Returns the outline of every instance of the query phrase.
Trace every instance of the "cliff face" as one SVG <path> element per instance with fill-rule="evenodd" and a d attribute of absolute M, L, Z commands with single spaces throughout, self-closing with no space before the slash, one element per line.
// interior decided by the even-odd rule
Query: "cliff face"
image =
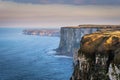
<path fill-rule="evenodd" d="M 60 42 L 59 46 L 57 50 L 57 52 L 60 52 L 60 54 L 70 55 L 74 55 L 72 54 L 79 49 L 80 45 L 80 41 L 83 35 L 92 33 L 97 31 L 106 29 L 107 28 L 108 29 L 120 27 L 120 26 L 106 25 L 78 25 L 80 26 L 72 27 L 62 27 L 60 31 L 61 36 L 60 37 Z"/>
<path fill-rule="evenodd" d="M 71 78 L 71 80 L 120 80 L 120 31 L 100 31 L 102 32 L 97 32 L 92 34 L 86 35 L 82 38 L 80 48 L 78 52 L 78 54 L 75 65 L 74 66 L 74 70 L 73 74 Z"/>
<path fill-rule="evenodd" d="M 79 43 L 80 45 L 80 41 L 83 35 L 87 34 L 92 33 L 99 30 L 99 28 L 71 28 L 67 27 L 69 28 L 65 27 L 63 27 L 62 26 L 61 30 L 60 34 L 61 32 L 60 42 L 59 46 L 58 51 L 60 51 L 60 53 L 65 54 L 71 54 L 71 56 L 73 52 L 74 54 L 74 51 L 80 47 Z"/>

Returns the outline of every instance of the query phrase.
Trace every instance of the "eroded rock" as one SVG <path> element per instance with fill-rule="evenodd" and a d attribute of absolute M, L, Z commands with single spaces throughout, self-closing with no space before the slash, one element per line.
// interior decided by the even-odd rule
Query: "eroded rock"
<path fill-rule="evenodd" d="M 78 64 L 74 65 L 74 70 L 73 74 L 71 78 L 71 80 L 120 80 L 120 31 L 101 31 L 103 32 L 98 32 L 91 34 L 86 35 L 82 38 L 80 47 L 81 47 L 78 52 L 78 55 L 76 63 Z"/>

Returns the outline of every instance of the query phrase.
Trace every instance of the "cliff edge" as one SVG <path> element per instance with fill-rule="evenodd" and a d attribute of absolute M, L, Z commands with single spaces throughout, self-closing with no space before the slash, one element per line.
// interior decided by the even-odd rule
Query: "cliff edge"
<path fill-rule="evenodd" d="M 101 31 L 83 36 L 81 41 L 80 48 L 78 52 L 78 55 L 76 60 L 74 64 L 74 70 L 73 74 L 71 78 L 71 80 L 120 80 L 120 31 L 118 30 L 119 31 L 115 30 L 111 30 L 113 31 Z"/>
<path fill-rule="evenodd" d="M 78 50 L 80 47 L 80 41 L 81 39 L 84 35 L 92 33 L 98 31 L 111 30 L 112 29 L 113 30 L 118 29 L 116 30 L 120 29 L 120 25 L 78 25 L 80 26 L 75 26 L 61 27 L 60 34 L 60 42 L 59 46 L 56 50 L 58 53 L 62 55 L 63 54 L 64 55 L 68 55 L 73 56 L 73 55 L 77 50 L 78 52 Z"/>

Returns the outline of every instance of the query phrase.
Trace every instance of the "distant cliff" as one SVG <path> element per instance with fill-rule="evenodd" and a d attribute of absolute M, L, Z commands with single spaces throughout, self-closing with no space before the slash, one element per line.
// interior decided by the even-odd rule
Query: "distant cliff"
<path fill-rule="evenodd" d="M 89 34 L 97 31 L 103 30 L 103 31 L 107 29 L 108 29 L 108 30 L 112 28 L 112 29 L 116 29 L 120 28 L 120 26 L 114 25 L 80 25 L 78 26 L 64 27 L 61 28 L 60 33 L 60 43 L 58 48 L 56 49 L 58 53 L 67 55 L 71 55 L 72 57 L 73 53 L 79 49 L 80 45 L 80 41 L 83 35 L 84 37 L 85 34 Z"/>
<path fill-rule="evenodd" d="M 23 34 L 29 35 L 33 35 L 46 36 L 55 36 L 59 37 L 60 36 L 60 32 L 59 29 L 39 29 L 41 30 L 37 29 L 25 29 L 27 30 L 23 30 Z"/>
<path fill-rule="evenodd" d="M 71 80 L 120 80 L 120 30 L 115 31 L 113 30 L 109 31 L 103 31 L 90 34 L 86 35 L 82 38 L 80 48 L 78 52 L 78 55 L 75 60 L 76 60 L 76 62 L 74 66 L 74 70 L 73 74 L 71 78 Z"/>

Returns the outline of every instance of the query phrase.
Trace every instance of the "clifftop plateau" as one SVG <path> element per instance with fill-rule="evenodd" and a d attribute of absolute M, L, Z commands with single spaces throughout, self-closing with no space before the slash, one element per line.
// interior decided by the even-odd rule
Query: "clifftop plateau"
<path fill-rule="evenodd" d="M 72 26 L 66 26 L 69 28 L 120 28 L 120 25 L 99 25 L 87 24 L 83 24 L 85 25 Z"/>
<path fill-rule="evenodd" d="M 82 37 L 82 38 L 79 51 L 78 52 L 78 57 L 77 55 L 76 60 L 75 62 L 73 76 L 72 74 L 71 80 L 120 80 L 120 30 L 112 30 L 110 31 L 101 31 L 90 34 L 88 34 Z"/>

